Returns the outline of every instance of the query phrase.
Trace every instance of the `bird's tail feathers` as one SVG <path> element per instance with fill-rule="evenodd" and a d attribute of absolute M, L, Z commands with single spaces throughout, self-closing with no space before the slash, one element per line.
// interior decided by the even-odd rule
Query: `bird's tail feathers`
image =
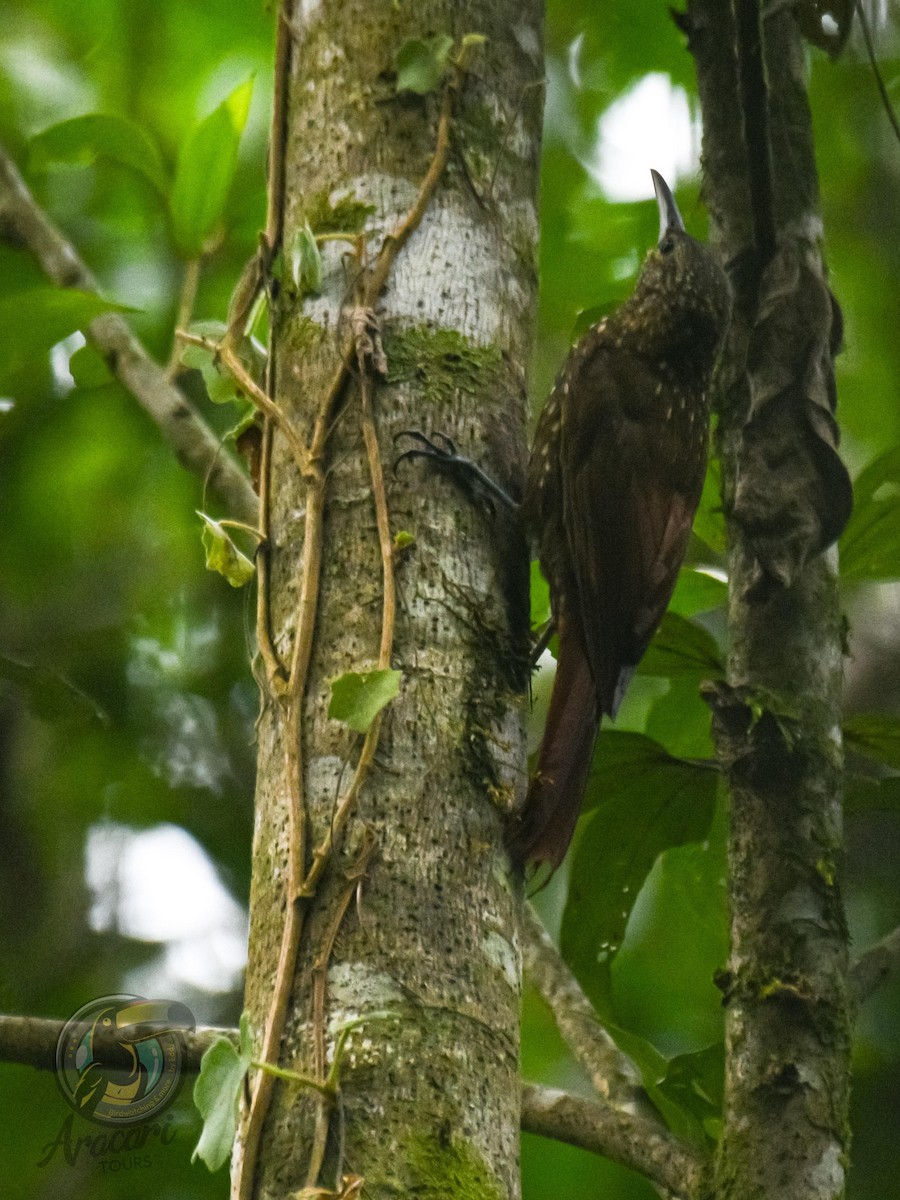
<path fill-rule="evenodd" d="M 510 854 L 520 864 L 547 864 L 553 873 L 562 861 L 572 837 L 579 813 L 599 720 L 595 687 L 586 655 L 580 645 L 562 629 L 560 635 L 560 651 L 545 732 L 540 751 L 537 771 L 531 782 L 522 812 L 508 839 Z"/>

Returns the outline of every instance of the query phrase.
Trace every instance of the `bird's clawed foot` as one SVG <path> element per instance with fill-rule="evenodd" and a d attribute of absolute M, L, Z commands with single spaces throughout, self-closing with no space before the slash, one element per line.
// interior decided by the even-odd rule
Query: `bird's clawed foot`
<path fill-rule="evenodd" d="M 395 475 L 402 461 L 418 458 L 427 459 L 461 486 L 472 498 L 484 500 L 494 512 L 497 502 L 513 511 L 518 509 L 516 502 L 472 460 L 459 454 L 453 439 L 439 431 L 429 437 L 417 430 L 402 430 L 394 436 L 395 445 L 403 438 L 409 438 L 418 444 L 403 451 L 395 460 L 393 468 Z"/>

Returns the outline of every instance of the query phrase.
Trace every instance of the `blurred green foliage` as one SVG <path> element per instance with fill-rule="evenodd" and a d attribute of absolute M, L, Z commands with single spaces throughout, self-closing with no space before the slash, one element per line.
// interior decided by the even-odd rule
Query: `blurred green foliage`
<path fill-rule="evenodd" d="M 181 826 L 197 839 L 230 895 L 245 905 L 252 824 L 254 685 L 248 669 L 247 596 L 205 570 L 195 510 L 226 516 L 178 466 L 147 417 L 73 333 L 105 305 L 119 306 L 158 360 L 168 360 L 187 259 L 203 254 L 195 315 L 201 323 L 225 320 L 229 296 L 263 226 L 273 30 L 263 3 L 121 0 L 26 0 L 5 12 L 0 35 L 0 136 L 21 166 L 38 200 L 65 231 L 100 282 L 104 300 L 51 289 L 25 251 L 0 246 L 0 804 L 4 853 L 0 882 L 0 1010 L 65 1017 L 94 995 L 171 985 L 164 944 L 99 919 L 84 868 L 90 831 Z M 709 719 L 696 684 L 719 669 L 724 653 L 723 525 L 712 474 L 673 607 L 613 730 L 601 736 L 587 810 L 570 862 L 536 901 L 617 1037 L 641 1065 L 646 1085 L 675 1129 L 698 1139 L 716 1136 L 723 1014 L 712 975 L 726 957 L 723 808 L 710 767 Z M 900 275 L 900 159 L 856 32 L 839 61 L 809 49 L 827 252 L 848 335 L 838 369 L 845 454 L 858 479 L 856 511 L 842 543 L 851 651 L 851 693 L 877 697 L 879 712 L 853 714 L 848 726 L 852 765 L 846 879 L 849 916 L 858 948 L 900 921 L 896 888 L 899 694 L 878 676 L 900 657 L 888 619 L 897 592 L 871 586 L 900 579 L 897 279 Z M 598 130 L 603 113 L 651 72 L 668 78 L 698 116 L 691 60 L 662 0 L 549 0 L 547 23 L 547 110 L 542 181 L 541 302 L 531 380 L 538 406 L 584 314 L 608 310 L 623 297 L 657 225 L 653 200 L 613 203 L 596 182 Z M 227 1178 L 188 1164 L 199 1126 L 186 1089 L 173 1110 L 177 1140 L 124 1178 L 91 1163 L 35 1165 L 66 1114 L 51 1074 L 0 1065 L 0 1129 L 5 1130 L 4 1196 L 136 1197 L 225 1196 Z M 900 990 L 893 986 L 864 1006 L 857 1037 L 851 1200 L 891 1195 L 900 1165 L 890 1114 L 900 1092 Z M 649 1200 L 653 1192 L 632 1174 L 578 1151 L 526 1137 L 523 1152 L 525 1200 L 580 1194 Z M 588 1087 L 538 997 L 526 993 L 522 1063 L 527 1076 L 583 1091 Z M 220 434 L 232 423 L 229 388 L 203 351 L 182 358 L 184 386 Z M 238 1023 L 240 990 L 185 983 L 181 995 L 201 1022 Z M 705 233 L 698 174 L 679 180 L 679 200 L 692 232 Z M 890 21 L 878 31 L 885 75 L 897 80 L 898 27 Z M 534 614 L 546 613 L 546 587 L 533 571 Z M 855 625 L 863 612 L 879 614 L 885 628 Z"/>

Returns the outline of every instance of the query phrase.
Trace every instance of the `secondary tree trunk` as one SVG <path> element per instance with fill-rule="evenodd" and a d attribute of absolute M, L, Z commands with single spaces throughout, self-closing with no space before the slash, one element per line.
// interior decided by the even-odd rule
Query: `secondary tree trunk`
<path fill-rule="evenodd" d="M 728 1010 L 724 1131 L 716 1168 L 716 1200 L 834 1200 L 843 1195 L 848 1136 L 850 1018 L 847 983 L 847 936 L 839 885 L 841 837 L 841 630 L 833 543 L 849 515 L 849 482 L 835 450 L 833 355 L 840 341 L 840 314 L 825 281 L 816 173 L 800 36 L 790 10 L 767 16 L 753 0 L 692 0 L 686 17 L 703 103 L 706 192 L 717 240 L 730 269 L 737 305 L 726 355 L 719 439 L 730 540 L 729 683 L 710 696 L 719 753 L 732 795 L 729 864 L 732 952 L 721 982 Z"/>
<path fill-rule="evenodd" d="M 385 712 L 379 743 L 351 818 L 312 901 L 299 900 L 304 925 L 280 1051 L 282 1065 L 310 1074 L 330 1065 L 342 1024 L 372 1015 L 350 1034 L 341 1059 L 341 1104 L 330 1116 L 321 1169 L 308 1169 L 324 1119 L 311 1092 L 280 1080 L 274 1084 L 252 1188 L 244 1178 L 241 1195 L 284 1198 L 311 1184 L 340 1188 L 340 1175 L 364 1176 L 366 1196 L 518 1195 L 520 958 L 516 935 L 518 888 L 508 877 L 500 817 L 525 787 L 525 757 L 521 721 L 527 618 L 527 559 L 516 531 L 470 502 L 428 465 L 407 463 L 393 476 L 393 434 L 408 428 L 443 431 L 513 490 L 520 480 L 525 454 L 526 376 L 536 288 L 535 252 L 542 67 L 542 7 L 538 0 L 431 0 L 394 5 L 360 0 L 294 4 L 286 117 L 284 258 L 307 221 L 316 233 L 344 230 L 362 203 L 373 207 L 366 226 L 369 260 L 412 206 L 433 155 L 443 84 L 426 96 L 394 94 L 394 58 L 405 39 L 485 34 L 455 94 L 449 163 L 419 228 L 400 253 L 376 308 L 389 372 L 375 387 L 374 410 L 392 531 L 416 539 L 395 555 L 397 610 L 391 666 L 403 672 L 399 695 Z M 307 816 L 305 862 L 329 834 L 335 808 L 353 776 L 362 737 L 327 715 L 331 679 L 376 667 L 382 638 L 382 561 L 354 366 L 329 431 L 324 460 L 325 500 L 319 604 L 297 748 L 279 700 L 268 698 L 260 722 L 247 1005 L 258 1046 L 270 1006 L 285 917 L 291 752 L 298 751 Z M 322 294 L 302 300 L 283 289 L 273 318 L 274 393 L 307 444 L 349 328 L 347 304 L 357 270 L 345 244 L 326 242 Z M 290 663 L 308 514 L 306 482 L 276 429 L 271 472 L 269 603 L 273 646 L 281 662 Z M 234 1172 L 237 1184 L 246 1151 L 246 1112 Z"/>

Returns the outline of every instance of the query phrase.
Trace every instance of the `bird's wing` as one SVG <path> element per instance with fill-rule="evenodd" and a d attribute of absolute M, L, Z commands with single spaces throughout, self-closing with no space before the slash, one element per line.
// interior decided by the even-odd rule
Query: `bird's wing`
<path fill-rule="evenodd" d="M 685 461 L 682 445 L 662 406 L 635 410 L 634 396 L 654 396 L 657 380 L 640 360 L 623 361 L 600 348 L 583 363 L 580 379 L 569 389 L 570 403 L 563 416 L 563 457 L 570 468 L 564 473 L 564 526 L 575 577 L 581 630 L 602 710 L 614 716 L 626 686 L 666 610 L 686 548 L 702 483 L 704 455 Z"/>

